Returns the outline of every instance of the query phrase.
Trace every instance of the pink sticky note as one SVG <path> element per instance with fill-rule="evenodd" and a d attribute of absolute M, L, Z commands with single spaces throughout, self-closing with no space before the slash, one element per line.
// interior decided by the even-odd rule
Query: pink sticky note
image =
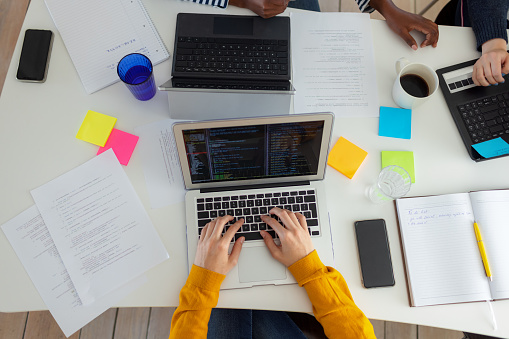
<path fill-rule="evenodd" d="M 139 137 L 119 130 L 117 129 L 113 129 L 104 147 L 99 148 L 98 155 L 111 148 L 113 150 L 119 161 L 123 166 L 128 164 L 135 147 L 138 141 Z"/>

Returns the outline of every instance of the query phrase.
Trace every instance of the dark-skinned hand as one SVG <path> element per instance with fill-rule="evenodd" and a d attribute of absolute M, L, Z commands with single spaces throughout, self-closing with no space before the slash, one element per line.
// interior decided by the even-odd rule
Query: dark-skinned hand
<path fill-rule="evenodd" d="M 287 7 L 289 0 L 229 0 L 229 5 L 231 5 L 242 8 L 246 8 L 252 11 L 256 14 L 263 18 L 269 18 L 277 15 L 283 12 Z"/>

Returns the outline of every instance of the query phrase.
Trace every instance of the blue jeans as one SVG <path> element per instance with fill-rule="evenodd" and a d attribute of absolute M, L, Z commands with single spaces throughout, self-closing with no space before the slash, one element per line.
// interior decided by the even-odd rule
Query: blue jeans
<path fill-rule="evenodd" d="M 291 1 L 288 3 L 288 7 L 312 11 L 320 12 L 320 8 L 319 5 L 318 0 L 294 0 L 296 1 Z"/>
<path fill-rule="evenodd" d="M 208 327 L 208 333 L 207 338 L 212 339 L 242 339 L 247 338 L 302 339 L 307 338 L 285 312 L 259 310 L 225 309 L 216 308 L 212 310 Z"/>

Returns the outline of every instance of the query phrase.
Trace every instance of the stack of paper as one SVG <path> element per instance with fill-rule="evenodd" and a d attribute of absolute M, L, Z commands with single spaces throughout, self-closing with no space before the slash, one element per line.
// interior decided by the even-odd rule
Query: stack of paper
<path fill-rule="evenodd" d="M 157 122 L 135 128 L 135 131 L 140 137 L 139 153 L 142 160 L 142 164 L 152 208 L 160 208 L 172 204 L 184 202 L 185 192 L 185 188 L 172 126 L 177 120 L 166 119 Z"/>
<path fill-rule="evenodd" d="M 145 272 L 168 258 L 168 254 L 128 178 L 111 149 L 71 171 L 32 191 L 36 205 L 3 225 L 3 230 L 49 309 L 66 336 L 70 335 L 106 310 L 142 284 Z"/>
<path fill-rule="evenodd" d="M 92 93 L 119 81 L 116 69 L 117 64 L 125 55 L 136 52 L 146 55 L 154 65 L 167 59 L 169 54 L 143 5 L 142 0 L 76 0 L 72 1 L 62 0 L 45 0 L 46 5 L 71 57 L 75 67 L 88 94 Z"/>
<path fill-rule="evenodd" d="M 301 113 L 332 111 L 338 117 L 378 117 L 378 103 L 376 74 L 370 21 L 368 14 L 352 13 L 337 13 L 291 12 L 291 34 L 293 77 L 293 84 L 296 89 L 296 94 L 294 100 L 294 112 Z"/>

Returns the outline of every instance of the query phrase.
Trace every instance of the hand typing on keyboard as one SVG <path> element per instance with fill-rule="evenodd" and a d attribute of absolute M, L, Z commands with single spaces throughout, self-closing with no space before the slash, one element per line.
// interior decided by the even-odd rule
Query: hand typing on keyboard
<path fill-rule="evenodd" d="M 266 245 L 274 258 L 283 264 L 287 267 L 303 258 L 313 251 L 314 247 L 308 230 L 306 218 L 301 214 L 278 208 L 274 208 L 269 212 L 278 216 L 283 223 L 285 227 L 271 217 L 263 215 L 261 219 L 275 230 L 280 240 L 281 245 L 276 245 L 272 237 L 265 231 L 260 231 Z"/>
<path fill-rule="evenodd" d="M 204 228 L 199 239 L 194 265 L 225 275 L 237 264 L 243 243 L 245 238 L 243 237 L 238 238 L 234 245 L 230 254 L 228 254 L 229 246 L 235 234 L 240 228 L 244 221 L 242 218 L 229 227 L 224 236 L 222 235 L 223 229 L 227 223 L 234 218 L 228 215 L 217 218 L 209 222 Z"/>
<path fill-rule="evenodd" d="M 208 222 L 201 232 L 198 244 L 194 265 L 225 275 L 237 264 L 238 260 L 245 238 L 244 236 L 238 237 L 234 244 L 230 254 L 228 254 L 229 246 L 236 234 L 241 228 L 244 223 L 244 218 L 237 220 L 234 224 L 227 226 L 230 221 L 234 220 L 234 216 L 226 215 Z M 275 207 L 269 211 L 270 214 L 279 217 L 284 226 L 281 225 L 276 219 L 272 218 L 268 215 L 260 215 L 261 220 L 271 227 L 279 237 L 280 245 L 275 244 L 272 234 L 262 229 L 260 233 L 273 258 L 277 260 L 288 267 L 306 256 L 314 250 L 305 216 L 288 210 Z"/>

